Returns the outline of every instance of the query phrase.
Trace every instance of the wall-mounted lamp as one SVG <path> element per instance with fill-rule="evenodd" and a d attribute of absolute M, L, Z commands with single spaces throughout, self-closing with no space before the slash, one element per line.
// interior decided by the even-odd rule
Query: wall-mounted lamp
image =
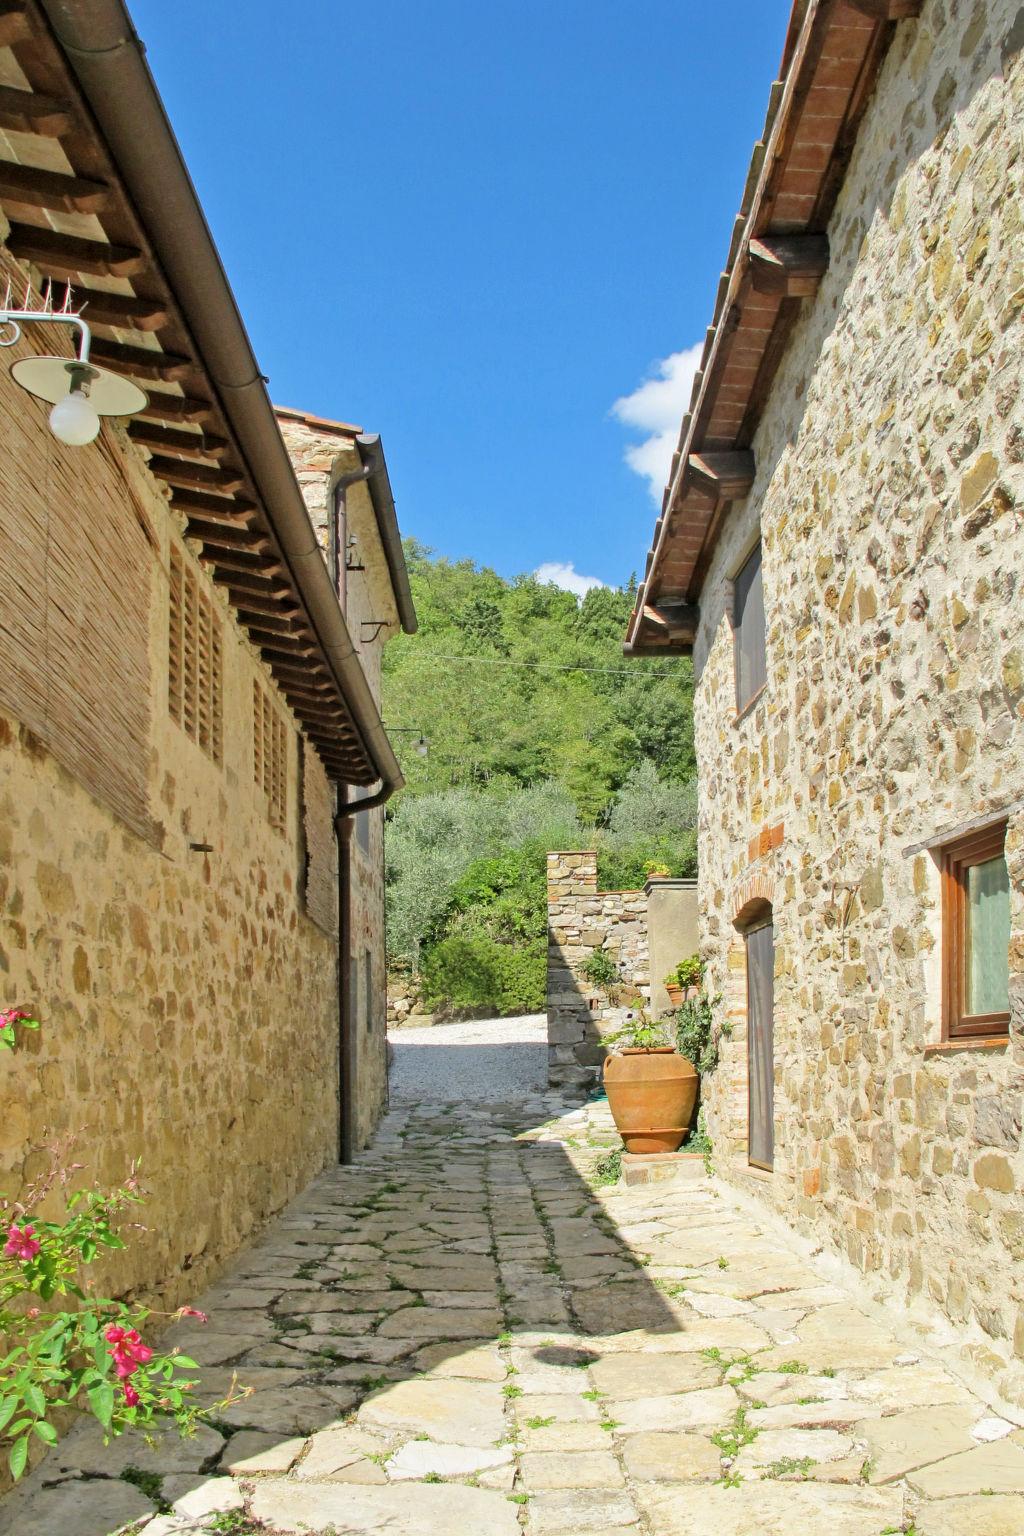
<path fill-rule="evenodd" d="M 70 325 L 80 332 L 77 359 L 55 356 L 23 358 L 12 365 L 11 375 L 29 394 L 52 404 L 48 423 L 55 437 L 69 446 L 85 446 L 98 435 L 102 416 L 122 417 L 136 414 L 148 404 L 145 392 L 132 382 L 111 371 L 90 362 L 91 331 L 79 312 L 72 309 L 70 288 L 61 309 L 54 311 L 51 285 L 47 285 L 40 307 L 32 308 L 32 289 L 27 286 L 21 308 L 13 308 L 11 286 L 9 280 L 0 312 L 0 330 L 9 329 L 9 334 L 0 335 L 0 346 L 13 346 L 20 338 L 25 323 Z"/>
<path fill-rule="evenodd" d="M 417 754 L 425 759 L 429 753 L 429 740 L 419 728 L 405 727 L 393 727 L 385 723 L 385 729 L 390 734 L 410 734 L 417 737 L 412 746 Z"/>

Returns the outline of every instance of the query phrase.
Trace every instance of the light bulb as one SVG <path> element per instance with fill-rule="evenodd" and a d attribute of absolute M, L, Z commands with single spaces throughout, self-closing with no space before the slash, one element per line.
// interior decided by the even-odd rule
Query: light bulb
<path fill-rule="evenodd" d="M 49 415 L 49 426 L 55 437 L 69 446 L 83 446 L 95 440 L 100 428 L 100 417 L 81 390 L 73 389 L 68 395 L 54 405 Z"/>

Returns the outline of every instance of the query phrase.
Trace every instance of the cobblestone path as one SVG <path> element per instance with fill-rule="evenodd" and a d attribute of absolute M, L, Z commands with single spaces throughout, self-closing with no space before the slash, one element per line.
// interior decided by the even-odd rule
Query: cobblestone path
<path fill-rule="evenodd" d="M 205 1364 L 205 1390 L 222 1393 L 234 1372 L 257 1390 L 191 1443 L 120 1440 L 107 1449 L 89 1424 L 81 1424 L 0 1509 L 0 1531 L 25 1536 L 106 1536 L 126 1521 L 146 1536 L 207 1532 L 386 1533 L 390 1536 L 792 1536 L 1019 1536 L 1024 1529 L 1024 1432 L 989 1409 L 936 1360 L 908 1348 L 748 1215 L 695 1163 L 683 1182 L 629 1189 L 601 1186 L 594 1165 L 615 1139 L 603 1103 L 574 1111 L 542 1097 L 514 1109 L 422 1104 L 393 1111 L 360 1165 L 321 1176 L 199 1304 L 212 1315 L 207 1329 L 181 1325 L 181 1343 Z"/>

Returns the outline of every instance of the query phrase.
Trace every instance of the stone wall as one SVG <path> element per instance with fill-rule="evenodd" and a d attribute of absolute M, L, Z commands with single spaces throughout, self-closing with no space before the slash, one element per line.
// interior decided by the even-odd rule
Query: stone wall
<path fill-rule="evenodd" d="M 645 892 L 597 892 L 597 852 L 550 852 L 547 858 L 547 880 L 549 937 L 547 991 L 549 1082 L 554 1086 L 589 1088 L 597 1082 L 606 1051 L 601 1041 L 621 1027 L 632 998 L 649 999 L 647 900 Z M 622 989 L 603 989 L 584 978 L 581 966 L 598 949 L 606 950 L 618 966 Z"/>
<path fill-rule="evenodd" d="M 89 482 L 89 502 L 100 499 L 113 574 L 131 550 L 137 583 L 130 607 L 142 620 L 122 637 L 123 659 L 106 643 L 104 604 L 82 589 L 73 609 L 76 641 L 111 709 L 124 706 L 127 690 L 145 731 L 143 821 L 92 775 L 81 780 L 46 740 L 50 724 L 21 718 L 18 693 L 7 677 L 0 723 L 0 1002 L 37 1010 L 43 1026 L 0 1063 L 5 1111 L 0 1119 L 0 1187 L 16 1198 L 47 1164 L 46 1142 L 74 1135 L 81 1180 L 116 1184 L 138 1159 L 150 1195 L 144 1220 L 114 1264 L 96 1265 L 97 1287 L 179 1303 L 195 1294 L 259 1225 L 338 1155 L 336 939 L 322 889 L 314 922 L 306 909 L 299 733 L 269 673 L 181 535 L 181 522 L 121 429 L 108 424 L 94 447 L 65 449 L 47 431 L 45 408 L 21 393 L 0 415 L 0 461 L 10 466 L 31 444 L 50 470 L 0 495 L 0 548 L 16 548 L 43 528 L 49 565 L 84 569 L 83 549 L 97 529 L 46 517 L 48 502 L 76 480 Z M 172 557 L 219 623 L 221 640 L 218 750 L 205 750 L 171 715 L 169 704 L 169 578 Z M 66 615 L 61 591 L 41 584 L 23 599 L 12 585 L 5 591 L 5 620 L 17 602 L 33 602 L 37 641 L 26 658 L 56 692 L 67 688 Z M 272 711 L 282 755 L 272 806 L 254 772 L 254 686 Z M 322 793 L 309 812 L 318 844 L 328 837 Z"/>
<path fill-rule="evenodd" d="M 1024 412 L 1022 406 L 1024 31 L 1019 0 L 926 0 L 919 20 L 901 23 L 864 122 L 829 233 L 833 260 L 817 298 L 805 305 L 755 437 L 757 480 L 745 505 L 734 508 L 707 574 L 697 646 L 696 737 L 701 770 L 700 887 L 703 950 L 731 1032 L 705 1100 L 719 1165 L 867 1276 L 923 1312 L 940 1308 L 959 1331 L 964 1358 L 994 1375 L 1002 1392 L 1024 1405 L 1024 1152 L 1020 1143 L 1024 1078 L 1024 531 Z M 939 870 L 934 855 L 914 847 L 978 817 L 1007 810 L 1012 894 L 1010 1041 L 994 1050 L 941 1045 Z M 775 1173 L 746 1174 L 746 1002 L 741 914 L 767 900 L 775 921 Z M 735 719 L 729 584 L 761 525 L 768 645 L 768 688 L 749 712 Z"/>
<path fill-rule="evenodd" d="M 358 816 L 351 838 L 351 931 L 348 939 L 353 974 L 348 1003 L 355 1026 L 353 1031 L 356 1089 L 355 1145 L 366 1146 L 387 1103 L 386 1013 L 387 999 L 384 886 L 384 810 L 382 806 Z M 398 612 L 370 495 L 365 483 L 359 481 L 348 488 L 346 498 L 348 533 L 354 541 L 348 553 L 345 587 L 346 621 L 379 709 L 381 698 L 381 658 L 386 641 L 399 630 Z M 359 469 L 360 462 L 354 442 L 359 428 L 283 410 L 278 420 L 324 555 L 328 550 L 330 512 L 338 479 Z"/>

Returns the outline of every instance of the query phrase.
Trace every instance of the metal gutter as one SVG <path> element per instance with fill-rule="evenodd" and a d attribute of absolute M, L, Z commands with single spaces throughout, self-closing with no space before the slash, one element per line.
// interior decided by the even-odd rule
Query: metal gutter
<path fill-rule="evenodd" d="M 360 434 L 356 439 L 356 446 L 362 463 L 367 472 L 368 485 L 403 630 L 408 634 L 416 633 L 418 625 L 389 477 L 379 434 Z"/>
<path fill-rule="evenodd" d="M 341 612 L 255 357 L 211 233 L 128 12 L 120 0 L 39 0 L 115 161 L 150 242 L 196 342 L 203 365 L 236 438 L 332 674 L 381 781 L 383 799 L 405 782 Z"/>

